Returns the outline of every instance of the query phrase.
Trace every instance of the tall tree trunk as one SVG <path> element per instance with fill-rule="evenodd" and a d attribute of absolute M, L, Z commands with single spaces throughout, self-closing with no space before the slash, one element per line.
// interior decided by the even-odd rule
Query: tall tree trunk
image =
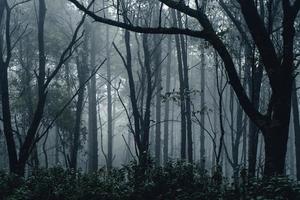
<path fill-rule="evenodd" d="M 258 67 L 255 66 L 254 59 L 254 51 L 250 46 L 246 45 L 245 49 L 246 59 L 246 63 L 249 65 L 245 67 L 248 71 L 247 70 L 246 74 L 248 78 L 249 91 L 253 105 L 255 109 L 259 110 L 260 94 L 263 71 L 263 66 L 259 63 Z M 253 121 L 249 120 L 249 130 L 248 151 L 248 164 L 249 176 L 251 177 L 255 176 L 256 166 L 258 142 L 258 136 L 259 130 L 257 126 L 255 125 Z M 250 70 L 252 67 L 252 75 L 250 75 Z"/>
<path fill-rule="evenodd" d="M 75 120 L 74 128 L 72 137 L 72 141 L 70 151 L 70 160 L 69 167 L 72 169 L 77 170 L 78 158 L 78 154 L 80 143 L 81 123 L 83 109 L 84 103 L 84 93 L 85 88 L 84 87 L 83 88 L 86 77 L 85 76 L 85 71 L 86 65 L 82 64 L 85 63 L 85 64 L 87 63 L 83 61 L 82 63 L 79 60 L 79 58 L 77 58 L 77 73 L 79 84 L 79 89 L 77 101 L 76 103 Z M 86 53 L 83 53 L 83 60 L 87 58 L 87 57 Z"/>
<path fill-rule="evenodd" d="M 161 162 L 161 100 L 162 80 L 162 75 L 161 77 L 162 70 L 161 47 L 161 43 L 160 39 L 156 36 L 154 38 L 154 54 L 155 66 L 156 74 L 155 72 L 156 90 L 156 103 L 155 112 L 156 116 L 155 135 L 155 160 L 156 166 L 160 166 Z"/>
<path fill-rule="evenodd" d="M 31 73 L 32 69 L 32 56 L 30 46 L 30 40 L 28 36 L 26 36 L 25 39 L 25 49 L 23 46 L 23 41 L 20 41 L 20 49 L 19 53 L 20 53 L 19 57 L 20 63 L 23 69 L 24 69 L 24 74 L 20 75 L 20 79 L 24 86 L 24 91 L 26 106 L 26 110 L 28 115 L 24 117 L 26 118 L 25 123 L 26 126 L 30 126 L 30 122 L 32 121 L 34 113 L 34 105 L 32 97 L 33 95 L 32 86 L 31 81 L 32 83 L 32 77 Z M 32 154 L 30 157 L 31 168 L 36 169 L 38 169 L 39 165 L 38 148 L 38 144 L 34 144 L 36 145 L 33 148 Z"/>
<path fill-rule="evenodd" d="M 205 75 L 205 67 L 206 67 L 204 51 L 203 47 L 201 47 L 201 73 L 201 91 L 200 96 L 201 94 L 200 105 L 201 105 L 200 109 L 204 111 L 203 113 L 202 111 L 200 121 L 203 127 L 200 130 L 200 165 L 201 169 L 205 169 L 205 133 L 204 129 L 205 125 L 205 113 L 206 113 L 205 108 L 205 82 L 206 84 Z"/>
<path fill-rule="evenodd" d="M 232 144 L 232 159 L 234 179 L 236 186 L 237 187 L 238 187 L 240 164 L 239 166 L 239 162 L 240 152 L 239 154 L 240 146 L 240 141 L 243 134 L 243 111 L 241 107 L 234 99 L 234 102 L 236 102 L 236 128 L 235 137 L 233 137 Z M 240 52 L 239 59 L 239 76 L 243 75 L 242 74 L 242 56 Z M 245 87 L 247 82 L 246 81 L 244 78 L 242 85 L 243 83 L 243 87 Z M 234 125 L 232 122 L 232 130 Z M 242 44 L 241 47 L 242 49 Z"/>
<path fill-rule="evenodd" d="M 175 35 L 175 41 L 177 53 L 178 70 L 179 80 L 179 86 L 180 100 L 181 128 L 181 159 L 184 160 L 186 159 L 186 115 L 185 94 L 184 82 L 182 58 L 182 54 L 180 40 L 179 35 Z M 177 19 L 175 10 L 172 10 L 172 15 L 174 26 L 175 27 L 177 27 Z"/>
<path fill-rule="evenodd" d="M 9 163 L 10 172 L 16 173 L 18 174 L 17 164 L 18 160 L 17 156 L 15 140 L 14 141 L 13 134 L 11 120 L 10 103 L 9 99 L 8 78 L 8 73 L 7 71 L 8 67 L 4 63 L 0 63 L 1 77 L 0 82 L 1 80 L 2 100 L 2 111 L 3 125 L 4 133 L 6 140 L 7 149 L 8 153 Z"/>
<path fill-rule="evenodd" d="M 88 24 L 85 23 L 85 28 L 87 31 L 84 36 L 82 51 L 80 53 L 79 51 L 80 55 L 81 56 L 77 55 L 76 60 L 77 73 L 78 83 L 78 89 L 79 89 L 77 97 L 75 116 L 75 122 L 72 137 L 72 141 L 70 150 L 70 154 L 69 167 L 72 169 L 77 170 L 78 158 L 78 153 L 80 144 L 81 126 L 82 113 L 84 108 L 85 88 L 85 82 L 87 78 L 88 70 L 88 52 L 89 30 Z"/>
<path fill-rule="evenodd" d="M 109 28 L 107 24 L 106 29 L 106 46 L 107 66 L 107 85 L 106 83 L 107 89 L 107 122 L 108 128 L 107 126 L 108 136 L 108 146 L 107 159 L 107 167 L 109 171 L 112 167 L 113 163 L 113 141 L 112 114 L 112 101 L 111 82 L 111 66 L 110 51 L 109 32 Z"/>
<path fill-rule="evenodd" d="M 96 80 L 96 76 L 92 76 L 89 84 L 88 91 L 88 103 L 89 101 L 88 108 L 88 170 L 89 172 L 93 172 L 97 171 L 98 167 L 98 144 L 97 117 L 97 101 Z M 96 60 L 96 49 L 95 30 L 92 26 L 91 31 L 91 44 L 90 57 L 91 55 L 90 62 L 90 74 L 95 70 Z"/>
<path fill-rule="evenodd" d="M 142 123 L 141 144 L 142 144 L 140 150 L 140 160 L 143 168 L 146 169 L 147 165 L 149 162 L 149 133 L 150 129 L 151 111 L 151 107 L 152 97 L 154 89 L 154 87 L 152 83 L 152 76 L 150 54 L 149 46 L 148 41 L 148 36 L 149 35 L 145 34 L 142 37 L 143 42 L 144 58 L 144 65 L 146 73 L 146 82 L 147 86 L 146 95 L 146 101 L 145 105 L 144 118 L 140 119 Z"/>
<path fill-rule="evenodd" d="M 170 102 L 168 98 L 165 103 L 164 129 L 164 145 L 163 150 L 164 160 L 164 164 L 165 166 L 168 161 L 169 147 L 169 112 Z M 166 69 L 166 87 L 165 91 L 166 93 L 170 92 L 171 76 L 171 69 L 172 51 L 172 39 L 169 35 L 168 40 L 168 55 Z"/>
<path fill-rule="evenodd" d="M 155 129 L 155 162 L 156 166 L 160 166 L 161 164 L 161 111 L 161 102 L 162 80 L 162 67 L 163 63 L 162 56 L 162 48 L 163 36 L 161 35 L 153 35 L 154 39 L 154 45 L 153 52 L 154 60 L 155 68 L 154 66 L 155 71 L 155 75 L 156 95 L 155 111 L 156 117 L 155 122 L 156 120 Z M 160 7 L 158 2 L 156 2 L 154 7 L 155 9 L 153 23 L 154 25 L 159 26 L 159 18 L 163 11 L 159 9 Z"/>
<path fill-rule="evenodd" d="M 180 35 L 180 39 L 182 52 L 183 70 L 184 82 L 184 88 L 185 104 L 186 108 L 185 112 L 186 118 L 187 138 L 187 146 L 188 162 L 192 163 L 193 161 L 193 143 L 192 128 L 191 109 L 191 101 L 190 97 L 189 80 L 188 58 L 187 46 L 186 41 L 187 43 L 187 38 L 186 38 L 182 35 Z M 177 17 L 179 26 L 182 30 L 183 27 L 182 23 L 181 14 L 177 11 Z"/>
<path fill-rule="evenodd" d="M 177 133 L 175 135 L 174 130 L 174 125 L 175 127 L 174 119 L 175 107 L 175 103 L 176 102 L 172 101 L 172 106 L 171 111 L 172 109 L 171 116 L 172 121 L 171 123 L 170 140 L 171 140 L 170 143 L 171 147 L 170 148 L 170 152 L 171 158 L 174 158 L 176 155 L 175 141 L 176 142 L 175 136 Z M 173 88 L 176 88 L 176 78 L 174 78 L 173 81 L 174 81 L 173 86 Z"/>

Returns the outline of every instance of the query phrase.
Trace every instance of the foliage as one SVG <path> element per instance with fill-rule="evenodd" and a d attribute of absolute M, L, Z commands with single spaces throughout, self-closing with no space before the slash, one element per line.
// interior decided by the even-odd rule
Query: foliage
<path fill-rule="evenodd" d="M 151 166 L 147 169 L 143 169 L 135 163 L 132 163 L 119 169 L 113 169 L 109 173 L 103 168 L 94 173 L 86 174 L 79 171 L 65 170 L 59 167 L 48 169 L 41 169 L 33 173 L 25 180 L 12 175 L 8 175 L 4 173 L 0 173 L 0 199 L 4 199 L 15 200 L 19 199 L 26 200 L 40 199 L 59 200 L 83 200 L 87 199 L 94 200 L 98 199 L 113 200 L 133 200 L 137 199 L 146 200 L 182 200 L 215 199 L 292 199 L 300 199 L 300 188 L 297 184 L 285 177 L 277 177 L 258 179 L 252 179 L 241 181 L 238 186 L 225 181 L 220 175 L 220 171 L 218 171 L 211 176 L 197 166 L 183 162 L 170 162 L 164 167 L 157 167 Z"/>

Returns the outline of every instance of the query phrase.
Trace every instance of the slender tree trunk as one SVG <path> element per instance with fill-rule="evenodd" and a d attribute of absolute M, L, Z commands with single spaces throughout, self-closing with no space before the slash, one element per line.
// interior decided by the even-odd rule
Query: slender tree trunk
<path fill-rule="evenodd" d="M 181 48 L 183 65 L 184 87 L 185 104 L 186 108 L 185 112 L 186 118 L 187 138 L 187 146 L 188 162 L 192 163 L 193 161 L 193 142 L 192 137 L 193 139 L 192 132 L 192 128 L 191 109 L 191 103 L 190 96 L 189 91 L 190 93 L 189 84 L 189 77 L 188 60 L 187 43 L 186 45 L 187 39 L 182 35 L 180 35 Z M 183 27 L 180 13 L 178 12 L 177 11 L 177 17 L 179 26 L 182 30 Z"/>
<path fill-rule="evenodd" d="M 106 45 L 107 65 L 107 85 L 106 83 L 107 91 L 107 120 L 108 130 L 107 128 L 108 134 L 108 146 L 107 159 L 108 157 L 107 163 L 107 167 L 109 171 L 112 168 L 113 164 L 113 138 L 112 119 L 112 100 L 111 81 L 111 66 L 110 51 L 109 32 L 109 28 L 107 24 L 106 29 Z"/>
<path fill-rule="evenodd" d="M 14 141 L 13 134 L 11 121 L 10 104 L 9 98 L 8 79 L 8 75 L 7 71 L 8 65 L 7 67 L 4 63 L 0 63 L 1 77 L 0 82 L 1 80 L 2 100 L 2 113 L 3 123 L 4 133 L 6 140 L 7 149 L 8 153 L 9 163 L 10 172 L 17 173 L 17 174 L 21 173 L 23 173 L 18 171 L 18 166 L 17 164 L 18 160 L 17 156 L 15 140 Z M 23 172 L 24 170 L 21 169 Z"/>
<path fill-rule="evenodd" d="M 200 105 L 202 106 L 199 108 L 205 112 L 201 112 L 200 121 L 203 127 L 203 128 L 200 129 L 200 165 L 201 169 L 205 169 L 205 133 L 204 129 L 205 125 L 205 113 L 206 113 L 205 108 L 205 82 L 206 84 L 205 75 L 205 68 L 206 64 L 205 62 L 204 47 L 202 47 L 201 50 L 201 73 L 201 91 L 200 96 L 201 94 Z"/>
<path fill-rule="evenodd" d="M 24 117 L 27 118 L 24 123 L 25 123 L 26 127 L 30 126 L 30 122 L 32 121 L 34 113 L 34 109 L 32 96 L 33 96 L 32 86 L 31 81 L 32 83 L 32 77 L 31 73 L 32 69 L 32 58 L 30 46 L 30 40 L 28 36 L 26 36 L 25 39 L 25 50 L 23 47 L 23 41 L 20 41 L 20 46 L 19 57 L 20 63 L 24 71 L 20 77 L 20 79 L 24 86 L 24 93 L 26 105 L 26 110 L 28 115 Z M 32 153 L 30 157 L 31 168 L 35 169 L 34 170 L 38 169 L 39 165 L 38 148 L 38 144 L 34 144 L 36 145 L 33 148 Z"/>
<path fill-rule="evenodd" d="M 85 69 L 83 69 L 87 66 L 82 64 L 86 62 L 80 63 L 79 58 L 77 58 L 77 67 L 79 86 L 77 87 L 81 88 L 78 93 L 78 96 L 76 104 L 75 121 L 73 134 L 71 147 L 70 150 L 70 160 L 69 167 L 72 169 L 77 170 L 78 158 L 78 154 L 80 143 L 81 123 L 83 109 L 84 103 L 84 93 L 85 88 L 83 86 L 85 79 Z M 86 59 L 87 54 L 83 55 L 84 59 Z"/>
<path fill-rule="evenodd" d="M 97 171 L 98 167 L 98 144 L 97 117 L 97 101 L 96 80 L 96 76 L 92 76 L 89 84 L 88 91 L 88 103 L 89 101 L 88 108 L 88 170 L 89 172 L 93 172 Z M 91 55 L 90 62 L 90 74 L 95 70 L 96 60 L 96 50 L 95 29 L 91 27 L 91 44 L 90 57 Z"/>
<path fill-rule="evenodd" d="M 263 73 L 263 69 L 261 64 L 259 63 L 258 67 L 256 68 L 254 61 L 254 53 L 252 49 L 248 46 L 246 44 L 245 50 L 246 58 L 246 63 L 250 63 L 246 67 L 246 69 L 249 69 L 249 71 L 245 74 L 249 76 L 247 77 L 251 77 L 253 78 L 249 78 L 249 91 L 253 105 L 257 110 L 259 109 L 260 95 L 262 77 Z M 255 176 L 256 164 L 257 157 L 258 139 L 259 128 L 252 122 L 254 121 L 249 120 L 249 130 L 248 151 L 248 164 L 249 176 L 251 177 Z M 252 68 L 252 75 L 250 75 L 250 70 Z"/>
<path fill-rule="evenodd" d="M 140 150 L 140 154 L 142 166 L 145 170 L 148 165 L 149 161 L 149 133 L 150 129 L 151 111 L 151 106 L 152 98 L 154 87 L 152 83 L 152 78 L 150 54 L 149 46 L 148 41 L 148 36 L 149 35 L 145 34 L 142 37 L 143 42 L 144 58 L 144 65 L 146 73 L 146 82 L 147 86 L 146 95 L 146 99 L 144 115 L 144 119 L 140 119 L 142 122 L 142 133 L 141 138 L 142 144 Z"/>
<path fill-rule="evenodd" d="M 161 117 L 161 102 L 162 80 L 162 65 L 164 64 L 162 58 L 162 45 L 163 39 L 162 35 L 153 35 L 154 46 L 153 51 L 154 60 L 155 68 L 154 66 L 155 72 L 155 79 L 156 91 L 155 93 L 156 97 L 155 110 L 156 117 L 155 122 L 156 120 L 155 129 L 155 162 L 156 166 L 160 166 L 161 164 Z M 155 9 L 153 23 L 154 25 L 159 26 L 159 22 L 158 20 L 162 11 L 160 11 L 158 2 L 156 2 L 154 7 Z"/>
<path fill-rule="evenodd" d="M 186 160 L 186 114 L 186 110 L 184 90 L 185 90 L 184 85 L 183 67 L 181 47 L 179 35 L 175 35 L 175 41 L 177 53 L 178 68 L 179 82 L 180 103 L 181 121 L 181 158 L 182 160 Z M 175 27 L 179 26 L 177 24 L 176 12 L 173 9 L 172 11 L 172 15 L 174 26 Z"/>
<path fill-rule="evenodd" d="M 170 140 L 171 140 L 170 143 L 171 147 L 170 150 L 171 158 L 174 158 L 176 155 L 175 149 L 175 145 L 176 139 L 175 141 L 174 125 L 175 127 L 174 123 L 174 119 L 175 107 L 175 103 L 176 102 L 172 101 L 172 106 L 171 110 L 172 110 L 171 118 L 172 120 L 171 125 Z M 173 88 L 176 88 L 176 78 L 174 78 Z"/>
<path fill-rule="evenodd" d="M 168 160 L 169 148 L 169 112 L 170 102 L 168 98 L 165 103 L 165 107 L 164 128 L 164 145 L 163 150 L 164 160 L 164 164 L 165 166 Z M 172 40 L 170 36 L 168 38 L 168 50 L 169 54 L 167 59 L 166 72 L 166 88 L 165 92 L 167 93 L 170 92 L 171 76 L 171 68 L 172 50 Z"/>
<path fill-rule="evenodd" d="M 233 99 L 233 100 L 236 104 L 236 128 L 235 137 L 233 137 L 232 144 L 232 159 L 234 179 L 236 187 L 238 187 L 239 179 L 239 170 L 240 172 L 239 158 L 241 154 L 239 152 L 240 148 L 240 144 L 241 138 L 243 134 L 243 111 L 240 105 Z M 242 74 L 242 56 L 240 53 L 239 58 L 239 76 L 243 75 Z M 246 85 L 246 80 L 244 79 L 242 84 L 244 88 Z M 234 125 L 232 122 L 232 131 L 234 126 Z M 242 44 L 241 47 L 242 49 Z"/>
<path fill-rule="evenodd" d="M 161 42 L 157 35 L 154 38 L 154 45 L 155 43 L 154 50 L 155 64 L 156 76 L 155 78 L 156 82 L 156 103 L 155 112 L 156 116 L 155 135 L 155 160 L 156 166 L 160 166 L 161 162 L 161 97 L 162 83 L 162 79 L 161 75 L 162 71 L 161 46 Z"/>
<path fill-rule="evenodd" d="M 85 34 L 84 39 L 82 52 L 80 52 L 81 57 L 77 56 L 76 59 L 77 74 L 78 80 L 78 88 L 79 88 L 76 105 L 75 118 L 75 122 L 73 131 L 72 140 L 70 151 L 70 155 L 69 166 L 72 169 L 77 170 L 78 158 L 78 153 L 80 144 L 81 126 L 82 114 L 84 107 L 85 87 L 85 82 L 87 78 L 88 70 L 88 48 L 89 34 L 87 33 L 89 28 L 87 24 L 85 24 L 85 27 L 87 31 Z"/>
<path fill-rule="evenodd" d="M 3 37 L 3 31 L 1 31 L 0 34 L 1 53 L 0 62 L 0 78 L 1 103 L 3 123 L 3 129 L 6 140 L 7 149 L 9 161 L 9 166 L 10 172 L 16 172 L 17 158 L 16 146 L 15 141 L 13 135 L 11 120 L 10 104 L 9 95 L 10 97 L 8 86 L 8 60 L 4 60 L 4 53 L 2 50 L 3 44 L 4 42 Z M 10 17 L 8 16 L 6 11 L 6 16 L 4 15 L 5 11 L 5 1 L 0 1 L 0 20 L 1 24 L 4 20 L 8 20 L 5 18 Z M 8 28 L 7 26 L 6 29 Z"/>

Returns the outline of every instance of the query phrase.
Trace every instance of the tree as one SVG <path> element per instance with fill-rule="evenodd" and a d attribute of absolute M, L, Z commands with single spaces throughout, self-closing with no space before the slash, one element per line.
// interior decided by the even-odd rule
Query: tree
<path fill-rule="evenodd" d="M 44 37 L 44 23 L 46 15 L 46 5 L 44 0 L 39 0 L 38 15 L 38 22 L 37 26 L 38 34 L 38 53 L 39 59 L 36 79 L 38 91 L 36 106 L 29 127 L 26 132 L 25 138 L 17 151 L 17 146 L 15 141 L 11 113 L 9 87 L 8 85 L 9 81 L 8 73 L 12 56 L 12 52 L 15 47 L 11 40 L 11 14 L 13 14 L 13 9 L 29 1 L 25 1 L 11 5 L 5 0 L 0 0 L 0 21 L 5 23 L 5 30 L 4 35 L 0 34 L 0 44 L 6 43 L 5 50 L 1 47 L 0 66 L 1 88 L 2 94 L 1 98 L 4 133 L 8 152 L 10 172 L 21 176 L 24 175 L 26 163 L 32 152 L 33 148 L 40 138 L 46 134 L 43 133 L 37 137 L 38 129 L 43 118 L 43 113 L 46 101 L 48 91 L 47 90 L 49 85 L 65 62 L 71 56 L 78 41 L 82 37 L 78 36 L 79 30 L 83 22 L 83 19 L 77 27 L 71 40 L 64 51 L 63 51 L 57 64 L 53 70 L 46 75 L 46 63 Z"/>
<path fill-rule="evenodd" d="M 261 18 L 258 11 L 255 2 L 251 0 L 238 0 L 240 10 L 249 30 L 249 33 L 257 48 L 269 80 L 272 93 L 268 108 L 267 114 L 263 114 L 259 112 L 246 94 L 245 89 L 242 85 L 234 64 L 233 59 L 230 53 L 221 38 L 219 37 L 207 15 L 203 12 L 197 1 L 193 7 L 186 5 L 183 1 L 175 2 L 172 0 L 158 0 L 167 6 L 185 14 L 190 17 L 196 19 L 204 30 L 179 29 L 175 27 L 168 28 L 162 27 L 144 28 L 126 22 L 116 21 L 98 16 L 94 13 L 86 8 L 76 0 L 68 0 L 98 22 L 105 23 L 138 32 L 157 34 L 183 34 L 205 39 L 209 42 L 218 53 L 223 61 L 229 80 L 229 82 L 235 93 L 244 111 L 255 124 L 263 133 L 265 144 L 265 167 L 264 174 L 268 176 L 275 174 L 283 174 L 285 162 L 285 158 L 287 146 L 288 132 L 290 118 L 291 98 L 293 76 L 294 64 L 294 40 L 295 32 L 294 23 L 300 8 L 300 0 L 291 3 L 288 1 L 281 1 L 282 37 L 282 56 L 276 52 L 275 46 L 266 29 L 264 22 Z"/>

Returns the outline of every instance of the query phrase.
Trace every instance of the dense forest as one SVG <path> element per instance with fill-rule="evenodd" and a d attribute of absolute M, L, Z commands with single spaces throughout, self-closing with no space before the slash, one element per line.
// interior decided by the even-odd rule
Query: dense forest
<path fill-rule="evenodd" d="M 165 200 L 186 199 L 300 199 L 300 129 L 298 68 L 300 64 L 300 0 L 0 0 L 0 199 L 49 199 L 53 200 L 68 199 L 133 199 Z"/>

